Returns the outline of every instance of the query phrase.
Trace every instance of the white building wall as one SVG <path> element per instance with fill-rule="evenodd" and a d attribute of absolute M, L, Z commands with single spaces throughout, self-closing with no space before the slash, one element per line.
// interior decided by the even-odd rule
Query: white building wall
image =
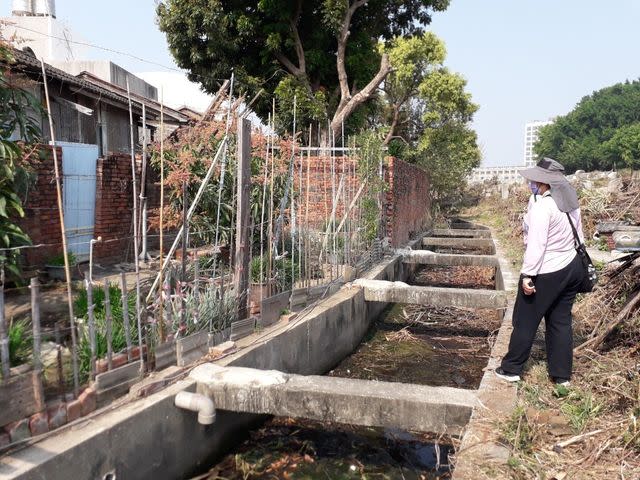
<path fill-rule="evenodd" d="M 536 165 L 536 160 L 534 156 L 533 147 L 539 137 L 539 131 L 541 127 L 553 123 L 549 120 L 547 121 L 538 121 L 530 122 L 525 125 L 524 140 L 524 166 L 528 168 Z"/>
<path fill-rule="evenodd" d="M 11 40 L 15 47 L 22 49 L 27 46 L 32 49 L 37 57 L 43 59 L 46 63 L 72 61 L 84 57 L 87 51 L 87 47 L 72 42 L 83 42 L 84 40 L 73 33 L 71 29 L 61 21 L 49 16 L 13 16 L 0 19 L 4 22 L 3 35 L 7 40 Z"/>

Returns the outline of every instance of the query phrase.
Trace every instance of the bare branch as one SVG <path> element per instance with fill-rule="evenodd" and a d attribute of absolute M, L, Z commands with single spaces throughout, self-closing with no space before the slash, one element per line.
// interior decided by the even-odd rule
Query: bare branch
<path fill-rule="evenodd" d="M 338 77 L 341 91 L 341 98 L 338 110 L 344 107 L 344 104 L 349 101 L 351 94 L 348 83 L 348 79 L 345 62 L 347 41 L 350 33 L 351 20 L 355 11 L 366 3 L 366 0 L 357 0 L 349 7 L 345 14 L 338 37 L 337 62 Z"/>
<path fill-rule="evenodd" d="M 299 21 L 301 13 L 302 7 L 302 0 L 298 0 L 296 10 L 293 16 L 290 21 L 290 26 L 294 40 L 296 53 L 298 58 L 299 70 L 304 74 L 306 74 L 306 63 L 305 54 L 302 42 L 299 33 L 297 25 Z"/>
<path fill-rule="evenodd" d="M 341 100 L 340 104 L 334 115 L 333 119 L 331 123 L 331 128 L 336 132 L 338 132 L 343 121 L 361 104 L 370 98 L 387 76 L 392 70 L 387 53 L 382 55 L 380 69 L 372 80 L 359 92 L 355 95 L 349 98 L 346 102 Z"/>
<path fill-rule="evenodd" d="M 277 51 L 273 53 L 275 57 L 284 67 L 287 70 L 296 77 L 303 78 L 307 75 L 306 74 L 282 53 Z"/>

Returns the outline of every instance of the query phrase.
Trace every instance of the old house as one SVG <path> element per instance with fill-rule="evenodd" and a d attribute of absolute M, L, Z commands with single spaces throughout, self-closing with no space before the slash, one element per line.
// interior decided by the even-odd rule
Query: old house
<path fill-rule="evenodd" d="M 131 260 L 130 241 L 132 231 L 131 132 L 127 89 L 106 81 L 85 71 L 75 76 L 45 63 L 56 144 L 59 151 L 64 197 L 64 209 L 68 248 L 81 261 L 89 257 L 89 240 L 102 236 L 103 242 L 95 247 L 96 260 L 124 260 L 128 251 Z M 37 174 L 36 185 L 26 200 L 23 227 L 35 244 L 46 246 L 26 251 L 25 262 L 28 266 L 38 266 L 61 252 L 61 237 L 56 205 L 52 158 L 50 154 L 43 156 L 33 168 Z M 148 143 L 155 139 L 162 107 L 156 100 L 132 91 L 133 142 L 136 152 L 141 152 L 144 127 Z M 13 50 L 14 62 L 4 67 L 31 80 L 31 92 L 44 103 L 45 96 L 41 62 L 29 51 Z M 189 122 L 189 117 L 173 109 L 164 107 L 164 122 L 169 131 Z M 149 208 L 157 207 L 158 197 L 154 192 L 153 174 L 148 176 Z M 42 118 L 43 143 L 51 143 L 48 118 Z M 137 168 L 140 175 L 142 163 L 138 154 Z"/>

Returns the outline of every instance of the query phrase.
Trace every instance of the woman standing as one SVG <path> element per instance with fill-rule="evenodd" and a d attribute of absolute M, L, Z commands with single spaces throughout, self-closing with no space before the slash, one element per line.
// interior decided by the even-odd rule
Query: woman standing
<path fill-rule="evenodd" d="M 525 363 L 528 359 L 540 321 L 545 318 L 545 335 L 548 370 L 551 380 L 558 384 L 568 385 L 572 374 L 573 341 L 571 309 L 585 274 L 580 258 L 576 253 L 571 222 L 577 231 L 581 242 L 583 241 L 582 225 L 577 194 L 564 175 L 564 167 L 554 159 L 544 158 L 534 167 L 519 172 L 529 182 L 532 193 L 524 224 L 524 233 L 526 248 L 513 315 L 513 327 L 508 352 L 495 372 L 498 377 L 511 382 L 519 381 Z"/>

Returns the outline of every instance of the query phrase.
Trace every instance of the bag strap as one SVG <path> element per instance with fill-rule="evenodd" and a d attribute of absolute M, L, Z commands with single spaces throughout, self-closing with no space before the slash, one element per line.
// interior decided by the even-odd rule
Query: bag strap
<path fill-rule="evenodd" d="M 581 244 L 577 231 L 570 216 L 568 212 L 565 212 L 569 221 L 573 233 L 575 245 L 578 246 Z"/>

